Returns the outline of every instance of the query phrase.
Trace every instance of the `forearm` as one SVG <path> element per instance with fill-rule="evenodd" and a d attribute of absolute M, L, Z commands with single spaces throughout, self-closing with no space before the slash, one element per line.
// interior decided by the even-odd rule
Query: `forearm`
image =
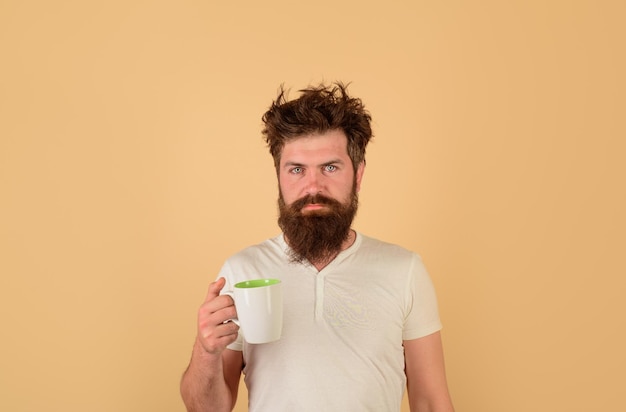
<path fill-rule="evenodd" d="M 454 408 L 449 398 L 446 399 L 441 399 L 434 402 L 430 402 L 426 401 L 422 402 L 418 401 L 410 402 L 410 412 L 454 412 Z"/>
<path fill-rule="evenodd" d="M 454 410 L 447 385 L 440 331 L 436 333 L 414 340 L 404 341 L 405 355 L 405 369 L 407 376 L 407 386 L 410 408 L 411 412 L 454 412 Z"/>
<path fill-rule="evenodd" d="M 208 354 L 196 340 L 194 346 L 190 363 L 182 378 L 180 386 L 181 395 L 188 411 L 191 412 L 230 412 L 233 407 L 233 396 L 226 382 L 224 375 L 223 361 L 221 355 L 216 355 Z"/>

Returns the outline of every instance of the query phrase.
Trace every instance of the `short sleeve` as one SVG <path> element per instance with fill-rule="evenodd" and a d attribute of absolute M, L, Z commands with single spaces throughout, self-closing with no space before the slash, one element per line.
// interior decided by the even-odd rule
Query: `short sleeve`
<path fill-rule="evenodd" d="M 405 318 L 403 332 L 403 340 L 410 340 L 415 339 L 429 335 L 438 331 L 442 328 L 438 310 L 438 304 L 433 283 L 421 259 L 417 254 L 413 254 L 412 260 L 407 281 L 407 285 L 405 299 Z"/>

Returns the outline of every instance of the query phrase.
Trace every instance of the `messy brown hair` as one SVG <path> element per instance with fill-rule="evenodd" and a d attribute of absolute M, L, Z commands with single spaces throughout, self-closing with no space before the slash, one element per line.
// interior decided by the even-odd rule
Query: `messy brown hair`
<path fill-rule="evenodd" d="M 280 87 L 278 95 L 262 118 L 264 125 L 262 133 L 272 156 L 278 173 L 282 151 L 286 143 L 293 139 L 312 134 L 321 134 L 334 130 L 342 130 L 347 138 L 347 150 L 355 171 L 360 163 L 365 162 L 365 148 L 372 137 L 371 122 L 371 116 L 365 109 L 360 99 L 351 97 L 347 94 L 347 86 L 339 81 L 329 85 L 322 84 L 299 90 L 301 94 L 297 99 L 289 100 L 284 86 Z"/>

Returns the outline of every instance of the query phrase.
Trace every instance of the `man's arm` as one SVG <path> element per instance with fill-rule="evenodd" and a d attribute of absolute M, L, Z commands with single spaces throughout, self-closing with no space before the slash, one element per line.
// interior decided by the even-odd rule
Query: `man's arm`
<path fill-rule="evenodd" d="M 182 378 L 180 387 L 181 395 L 188 411 L 193 412 L 226 412 L 232 410 L 236 401 L 240 376 L 243 365 L 243 357 L 241 352 L 226 349 L 227 345 L 233 342 L 237 338 L 238 326 L 232 322 L 223 322 L 236 317 L 236 313 L 231 296 L 220 296 L 219 291 L 224 287 L 225 279 L 219 279 L 210 285 L 208 294 L 198 313 L 198 333 L 193 349 L 190 363 Z"/>
<path fill-rule="evenodd" d="M 184 402 L 189 412 L 232 411 L 236 401 L 241 370 L 243 362 L 241 351 L 225 350 L 219 359 L 209 355 L 196 343 L 193 350 L 192 359 L 181 381 L 181 394 Z"/>
<path fill-rule="evenodd" d="M 407 377 L 407 385 L 410 408 L 411 412 L 454 412 L 454 410 L 448 389 L 445 372 L 443 349 L 440 331 L 418 339 L 404 341 L 405 359 L 405 370 Z"/>

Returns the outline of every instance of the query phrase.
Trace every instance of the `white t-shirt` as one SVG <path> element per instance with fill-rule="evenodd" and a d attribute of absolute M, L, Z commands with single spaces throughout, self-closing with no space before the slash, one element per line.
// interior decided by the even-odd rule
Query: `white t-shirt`
<path fill-rule="evenodd" d="M 405 384 L 403 341 L 423 337 L 441 329 L 435 293 L 432 283 L 418 255 L 398 246 L 376 240 L 358 233 L 352 246 L 339 254 L 330 264 L 318 272 L 315 266 L 290 262 L 287 246 L 282 235 L 245 249 L 227 260 L 219 275 L 227 280 L 224 290 L 230 290 L 236 282 L 258 278 L 276 278 L 282 281 L 284 300 L 284 321 L 281 339 L 267 344 L 248 344 L 241 337 L 228 348 L 243 351 L 245 380 L 249 394 L 249 411 L 278 412 L 364 411 L 381 412 L 399 412 Z"/>

